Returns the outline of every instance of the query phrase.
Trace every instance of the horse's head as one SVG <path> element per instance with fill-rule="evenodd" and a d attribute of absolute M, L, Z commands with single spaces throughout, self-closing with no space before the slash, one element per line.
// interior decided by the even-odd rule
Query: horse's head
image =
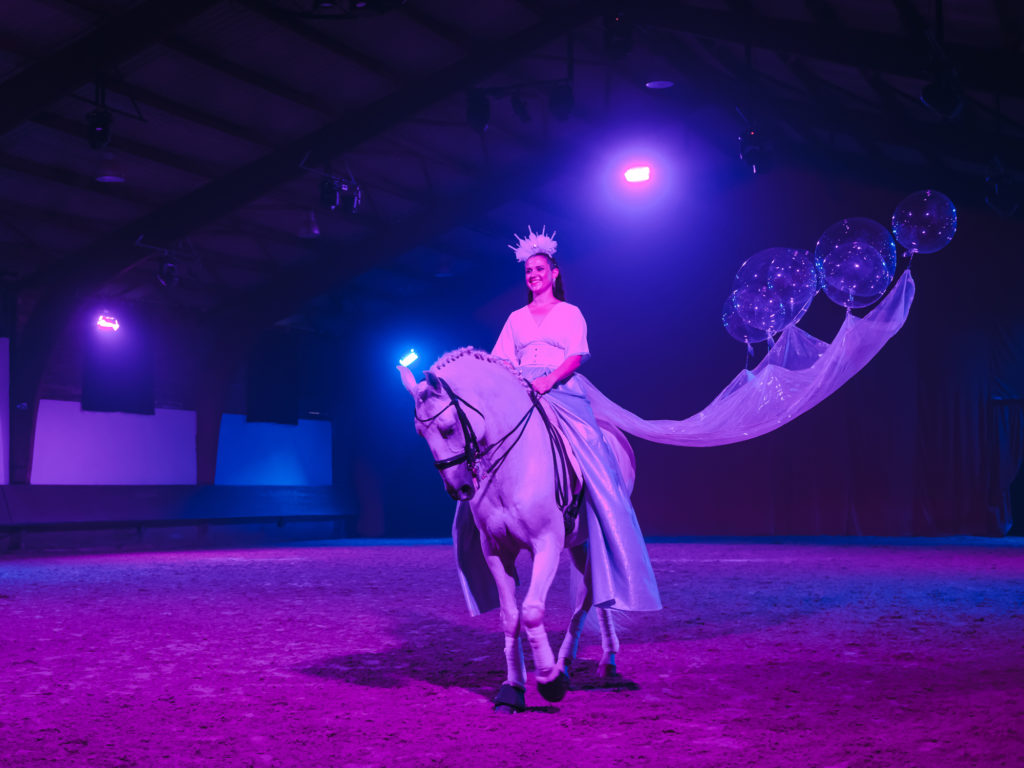
<path fill-rule="evenodd" d="M 423 381 L 417 383 L 412 373 L 407 367 L 399 365 L 398 369 L 405 387 L 414 398 L 416 430 L 427 442 L 448 493 L 454 499 L 463 501 L 472 499 L 477 489 L 478 482 L 474 472 L 485 433 L 483 416 L 471 405 L 462 399 L 437 375 L 428 370 Z"/>

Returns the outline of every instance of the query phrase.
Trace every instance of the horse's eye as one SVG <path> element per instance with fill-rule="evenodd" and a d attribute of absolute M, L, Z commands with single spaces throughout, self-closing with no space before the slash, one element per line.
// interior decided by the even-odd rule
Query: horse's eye
<path fill-rule="evenodd" d="M 439 430 L 441 436 L 446 439 L 451 437 L 454 433 L 454 429 L 451 427 L 446 427 Z"/>

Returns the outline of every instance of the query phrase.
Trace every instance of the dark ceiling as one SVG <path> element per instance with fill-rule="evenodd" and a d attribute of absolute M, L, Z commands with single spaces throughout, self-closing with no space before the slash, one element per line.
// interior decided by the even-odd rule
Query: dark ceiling
<path fill-rule="evenodd" d="M 380 290 L 380 281 L 351 282 L 371 270 L 405 291 L 428 291 L 446 278 L 480 269 L 478 254 L 502 246 L 523 220 L 505 221 L 499 209 L 517 204 L 558 213 L 558 200 L 537 190 L 567 171 L 585 139 L 635 110 L 669 121 L 684 117 L 743 172 L 735 138 L 747 118 L 775 155 L 797 163 L 885 180 L 923 169 L 961 199 L 984 199 L 987 179 L 997 175 L 1003 197 L 990 203 L 1012 208 L 1008 192 L 1024 168 L 1024 68 L 1022 6 L 1013 0 L 718 0 L 610 4 L 561 0 L 384 0 L 313 5 L 300 0 L 22 0 L 0 19 L 0 270 L 20 296 L 20 322 L 28 341 L 45 345 L 69 307 L 90 300 L 187 308 L 202 316 L 240 323 L 271 324 L 309 309 L 310 301 L 341 290 Z M 320 199 L 324 173 L 355 179 L 363 195 L 357 214 L 325 210 Z M 481 135 L 467 121 L 467 102 L 474 88 L 490 106 L 489 128 Z M 85 126 L 105 109 L 111 117 L 107 147 L 90 147 Z M 102 163 L 115 163 L 123 183 L 96 181 Z M 670 79 L 676 86 L 660 92 L 644 88 L 649 79 Z M 312 211 L 320 236 L 309 238 Z"/>

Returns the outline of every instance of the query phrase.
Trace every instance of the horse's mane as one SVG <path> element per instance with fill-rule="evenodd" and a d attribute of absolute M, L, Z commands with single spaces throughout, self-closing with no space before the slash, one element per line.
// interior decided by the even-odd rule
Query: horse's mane
<path fill-rule="evenodd" d="M 502 367 L 514 376 L 525 388 L 530 389 L 531 385 L 523 376 L 520 370 L 507 359 L 495 356 L 471 346 L 467 346 L 450 351 L 442 355 L 431 365 L 429 370 L 438 374 L 446 367 L 458 361 L 469 357 Z"/>

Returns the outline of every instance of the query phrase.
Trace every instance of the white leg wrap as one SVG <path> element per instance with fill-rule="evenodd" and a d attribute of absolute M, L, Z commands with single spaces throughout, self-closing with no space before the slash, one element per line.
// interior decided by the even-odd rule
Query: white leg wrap
<path fill-rule="evenodd" d="M 524 688 L 526 687 L 526 670 L 521 638 L 519 635 L 513 636 L 505 634 L 505 654 L 508 678 L 505 682 Z"/>
<path fill-rule="evenodd" d="M 546 682 L 556 676 L 555 661 L 543 622 L 544 610 L 543 605 L 523 603 L 521 614 L 522 621 L 531 649 L 538 680 Z"/>
<path fill-rule="evenodd" d="M 597 611 L 601 637 L 603 656 L 603 662 L 610 656 L 612 661 L 608 663 L 614 663 L 614 654 L 618 652 L 619 648 L 619 642 L 615 631 L 613 618 L 611 612 L 599 607 Z"/>
<path fill-rule="evenodd" d="M 559 651 L 559 662 L 568 661 L 569 665 L 575 662 L 578 652 L 581 635 L 587 616 L 587 610 L 579 609 L 573 615 Z"/>

